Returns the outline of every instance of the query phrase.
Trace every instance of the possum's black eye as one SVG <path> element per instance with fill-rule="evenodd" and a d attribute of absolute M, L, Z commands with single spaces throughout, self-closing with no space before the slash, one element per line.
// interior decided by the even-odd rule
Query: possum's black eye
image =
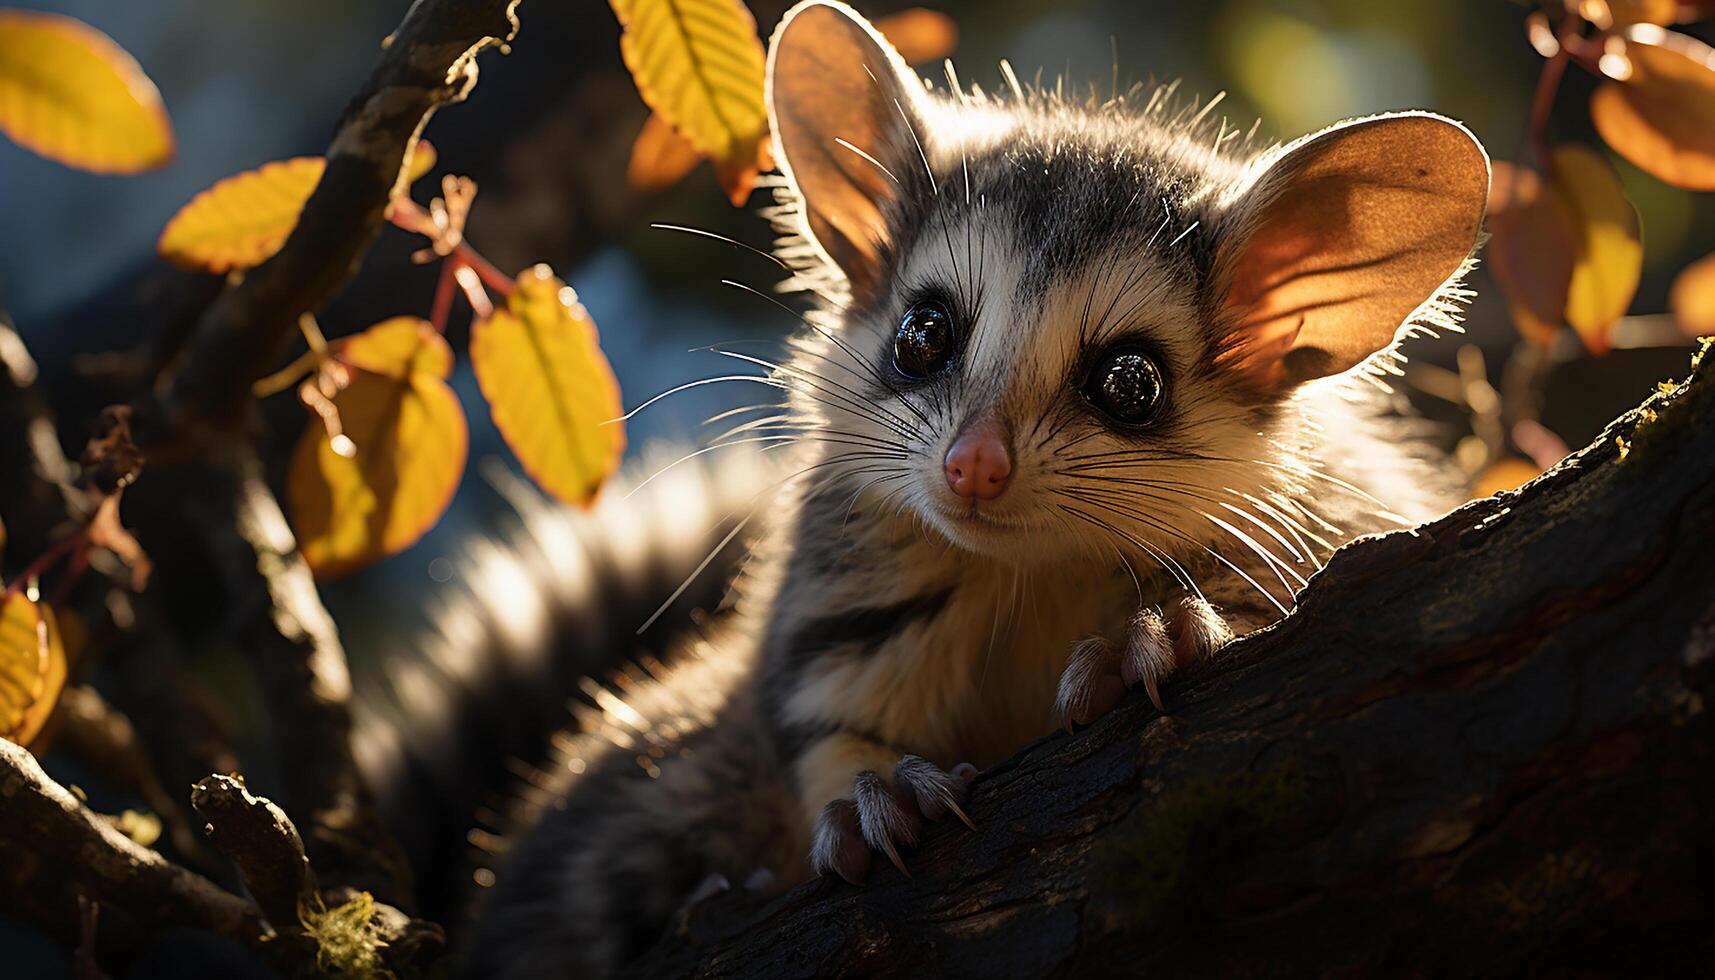
<path fill-rule="evenodd" d="M 925 379 L 944 370 L 952 360 L 955 347 L 955 331 L 951 315 L 943 303 L 925 299 L 910 306 L 904 314 L 894 336 L 893 344 L 894 364 L 902 376 L 914 380 Z"/>
<path fill-rule="evenodd" d="M 1163 385 L 1160 372 L 1153 360 L 1141 351 L 1122 349 L 1103 354 L 1085 386 L 1085 395 L 1096 408 L 1119 423 L 1138 424 L 1148 421 L 1154 414 L 1163 397 Z"/>

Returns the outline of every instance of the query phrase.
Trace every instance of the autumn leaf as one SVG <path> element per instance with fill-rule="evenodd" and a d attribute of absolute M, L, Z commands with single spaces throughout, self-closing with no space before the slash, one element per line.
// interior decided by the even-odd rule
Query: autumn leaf
<path fill-rule="evenodd" d="M 1474 478 L 1471 494 L 1472 499 L 1490 496 L 1497 493 L 1515 489 L 1540 475 L 1543 471 L 1530 461 L 1514 457 L 1504 457 L 1491 464 Z"/>
<path fill-rule="evenodd" d="M 169 220 L 157 245 L 161 255 L 178 266 L 217 273 L 252 267 L 272 256 L 290 235 L 303 208 L 325 170 L 324 157 L 299 157 L 271 163 L 224 179 L 198 194 Z M 413 152 L 407 179 L 413 181 L 434 167 L 436 153 L 428 141 L 420 141 Z"/>
<path fill-rule="evenodd" d="M 877 20 L 874 25 L 908 64 L 919 64 L 941 60 L 950 55 L 956 47 L 959 35 L 956 23 L 946 14 L 923 8 L 909 8 Z"/>
<path fill-rule="evenodd" d="M 1551 154 L 1550 186 L 1572 220 L 1577 251 L 1568 290 L 1565 320 L 1577 331 L 1591 352 L 1600 355 L 1609 349 L 1611 328 L 1629 309 L 1641 276 L 1643 256 L 1640 224 L 1636 210 L 1627 198 L 1615 169 L 1599 154 L 1584 146 L 1568 145 L 1555 148 Z"/>
<path fill-rule="evenodd" d="M 622 55 L 643 100 L 685 138 L 695 150 L 713 162 L 730 199 L 739 206 L 749 197 L 760 171 L 771 168 L 767 149 L 768 123 L 763 99 L 764 51 L 752 16 L 742 0 L 609 0 L 624 30 L 621 40 Z"/>
<path fill-rule="evenodd" d="M 586 503 L 616 467 L 625 443 L 623 427 L 613 420 L 621 414 L 618 385 L 599 346 L 595 326 L 571 289 L 542 264 L 521 274 L 506 306 L 475 322 L 470 331 L 470 356 L 474 373 L 499 431 L 532 478 L 556 498 L 573 503 Z"/>
<path fill-rule="evenodd" d="M 0 8 L 0 130 L 21 145 L 58 162 L 92 172 L 130 174 L 158 168 L 172 161 L 175 150 L 173 132 L 158 90 L 134 59 L 105 34 L 76 19 L 54 14 Z"/>
<path fill-rule="evenodd" d="M 648 117 L 633 146 L 627 170 L 628 183 L 633 187 L 646 192 L 660 191 L 676 183 L 692 170 L 702 158 L 695 148 L 660 115 L 652 113 Z"/>
<path fill-rule="evenodd" d="M 1669 308 L 1683 331 L 1691 337 L 1715 335 L 1715 253 L 1693 263 L 1680 272 L 1671 288 L 1669 296 Z"/>
<path fill-rule="evenodd" d="M 27 747 L 38 735 L 52 713 L 64 686 L 67 670 L 63 643 L 50 608 L 19 593 L 8 596 L 0 608 L 0 736 Z"/>
<path fill-rule="evenodd" d="M 337 445 L 320 422 L 310 425 L 296 448 L 287 479 L 287 495 L 302 553 L 318 578 L 339 577 L 407 548 L 438 521 L 450 503 L 464 469 L 468 444 L 467 421 L 456 397 L 445 381 L 452 369 L 452 350 L 424 319 L 396 316 L 331 345 L 331 352 L 349 381 L 330 396 L 344 435 Z"/>
<path fill-rule="evenodd" d="M 1715 190 L 1715 50 L 1695 39 L 1648 24 L 1638 24 L 1624 31 L 1623 59 L 1603 58 L 1603 65 L 1618 64 L 1621 78 L 1603 82 L 1591 97 L 1590 112 L 1598 132 L 1608 144 L 1642 170 L 1667 183 L 1690 190 Z"/>
<path fill-rule="evenodd" d="M 1663 25 L 1673 23 L 1677 20 L 1680 12 L 1680 0 L 1605 0 L 1612 24 L 1622 26 L 1642 23 L 1646 24 Z"/>
<path fill-rule="evenodd" d="M 1561 331 L 1577 248 L 1571 218 L 1556 194 L 1550 192 L 1537 171 L 1502 161 L 1493 161 L 1487 224 L 1491 237 L 1484 254 L 1491 272 L 1501 287 L 1519 334 L 1539 346 L 1550 346 Z"/>
<path fill-rule="evenodd" d="M 627 170 L 628 183 L 639 190 L 656 192 L 677 183 L 703 159 L 702 154 L 659 113 L 651 113 L 634 143 Z M 920 63 L 945 58 L 956 47 L 958 36 L 956 24 L 948 15 L 922 8 L 911 8 L 877 20 L 875 26 L 909 63 Z M 750 189 L 748 183 L 733 203 L 742 204 Z M 761 165 L 765 170 L 771 163 Z"/>

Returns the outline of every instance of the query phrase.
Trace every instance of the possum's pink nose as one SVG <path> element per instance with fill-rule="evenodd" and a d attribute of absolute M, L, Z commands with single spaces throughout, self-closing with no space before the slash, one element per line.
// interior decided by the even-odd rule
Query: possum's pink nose
<path fill-rule="evenodd" d="M 990 426 L 980 425 L 958 436 L 945 457 L 944 469 L 949 486 L 958 496 L 971 500 L 994 500 L 1006 489 L 1011 473 L 1010 456 L 998 432 Z"/>

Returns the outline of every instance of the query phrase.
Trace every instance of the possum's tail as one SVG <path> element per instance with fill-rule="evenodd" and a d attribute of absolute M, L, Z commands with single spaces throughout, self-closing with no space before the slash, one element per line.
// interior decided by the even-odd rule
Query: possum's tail
<path fill-rule="evenodd" d="M 550 754 L 549 740 L 569 722 L 568 703 L 589 702 L 598 690 L 589 681 L 651 656 L 666 657 L 697 611 L 718 605 L 744 548 L 738 540 L 710 555 L 758 504 L 766 507 L 779 472 L 769 456 L 738 447 L 691 458 L 663 471 L 671 457 L 657 452 L 615 478 L 593 509 L 577 510 L 552 504 L 523 484 L 504 489 L 518 515 L 510 531 L 470 541 L 454 583 L 429 606 L 430 629 L 383 653 L 356 681 L 353 750 L 391 825 L 414 860 L 425 910 L 451 921 L 465 909 L 473 867 L 465 841 L 481 833 L 471 828 L 502 823 L 484 809 L 502 809 L 524 775 Z M 691 584 L 641 637 L 636 633 L 687 579 Z"/>

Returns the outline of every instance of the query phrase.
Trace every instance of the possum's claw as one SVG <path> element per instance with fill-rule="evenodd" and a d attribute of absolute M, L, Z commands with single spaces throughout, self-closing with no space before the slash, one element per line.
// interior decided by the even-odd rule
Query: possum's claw
<path fill-rule="evenodd" d="M 1156 610 L 1141 610 L 1128 625 L 1123 647 L 1117 647 L 1102 637 L 1093 637 L 1076 644 L 1062 674 L 1055 704 L 1064 727 L 1070 732 L 1075 725 L 1088 725 L 1117 706 L 1126 690 L 1141 685 L 1158 711 L 1165 711 L 1159 685 L 1176 667 L 1189 665 L 1208 655 L 1231 639 L 1234 634 L 1207 600 L 1187 595 L 1170 607 L 1166 618 Z"/>
<path fill-rule="evenodd" d="M 919 757 L 906 754 L 894 769 L 891 782 L 871 770 L 859 773 L 854 779 L 851 798 L 832 801 L 823 809 L 813 833 L 811 863 L 817 874 L 835 873 L 853 884 L 862 884 L 870 869 L 874 852 L 879 851 L 906 877 L 911 877 L 900 850 L 917 845 L 924 821 L 936 821 L 952 813 L 974 830 L 974 825 L 963 806 L 975 768 L 964 763 L 947 772 Z"/>
<path fill-rule="evenodd" d="M 810 858 L 814 871 L 819 875 L 833 872 L 852 884 L 861 884 L 867 876 L 873 857 L 862 836 L 856 802 L 850 799 L 837 799 L 828 803 L 823 809 L 814 828 Z"/>
<path fill-rule="evenodd" d="M 968 787 L 977 770 L 968 763 L 960 763 L 949 772 L 918 756 L 904 755 L 894 769 L 894 783 L 901 793 L 913 801 L 923 818 L 930 821 L 937 821 L 950 812 L 957 816 L 968 828 L 975 830 L 975 824 L 962 807 L 968 793 Z"/>

